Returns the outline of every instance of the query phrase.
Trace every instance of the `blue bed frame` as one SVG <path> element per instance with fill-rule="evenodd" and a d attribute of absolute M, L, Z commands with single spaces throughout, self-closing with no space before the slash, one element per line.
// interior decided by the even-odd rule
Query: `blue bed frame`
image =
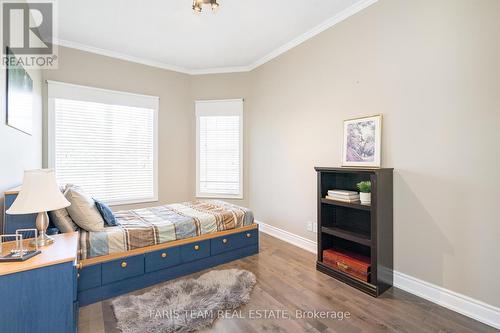
<path fill-rule="evenodd" d="M 222 235 L 212 234 L 213 238 L 200 240 L 195 238 L 186 244 L 174 246 L 168 242 L 164 244 L 165 248 L 149 251 L 145 248 L 144 253 L 127 256 L 126 252 L 121 258 L 95 263 L 92 259 L 80 261 L 78 284 L 78 299 L 80 306 L 86 305 L 100 301 L 182 276 L 255 254 L 259 253 L 259 242 L 258 225 L 253 225 L 251 229 L 243 228 L 247 230 Z"/>

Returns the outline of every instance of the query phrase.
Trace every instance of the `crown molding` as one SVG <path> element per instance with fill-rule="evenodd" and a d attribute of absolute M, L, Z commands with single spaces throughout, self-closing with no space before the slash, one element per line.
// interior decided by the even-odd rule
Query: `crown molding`
<path fill-rule="evenodd" d="M 364 0 L 356 3 L 315 27 L 276 49 L 254 62 L 248 65 L 200 69 L 191 69 L 143 58 L 132 56 L 122 53 L 95 47 L 62 39 L 55 40 L 55 44 L 66 47 L 97 54 L 127 61 L 163 69 L 182 73 L 190 75 L 198 75 L 215 74 L 232 73 L 249 72 L 266 63 L 324 31 L 332 27 L 373 4 L 379 0 Z"/>
<path fill-rule="evenodd" d="M 104 49 L 91 46 L 61 39 L 57 39 L 53 42 L 60 46 L 79 50 L 109 57 L 126 61 L 132 62 L 149 66 L 163 69 L 182 73 L 187 74 L 191 74 L 191 71 L 185 68 L 156 61 L 138 57 L 132 56 L 122 53 Z"/>
<path fill-rule="evenodd" d="M 198 69 L 190 70 L 189 73 L 191 75 L 200 75 L 215 74 L 236 73 L 246 72 L 250 72 L 254 68 L 251 66 L 236 66 L 232 67 L 222 67 L 216 68 Z"/>
<path fill-rule="evenodd" d="M 379 0 L 363 0 L 347 8 L 334 16 L 308 31 L 304 33 L 278 48 L 256 61 L 250 66 L 250 71 L 270 61 L 293 48 L 301 44 L 317 35 L 341 22 L 364 9 L 377 2 Z"/>

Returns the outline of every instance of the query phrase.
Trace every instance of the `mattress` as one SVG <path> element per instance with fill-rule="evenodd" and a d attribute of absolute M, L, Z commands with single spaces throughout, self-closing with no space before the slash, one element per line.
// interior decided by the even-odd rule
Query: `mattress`
<path fill-rule="evenodd" d="M 241 227 L 251 225 L 254 221 L 253 213 L 248 209 L 222 201 L 195 201 L 131 210 L 119 211 L 114 214 L 119 225 L 106 227 L 101 231 L 95 232 L 80 230 L 80 259 L 85 259 L 133 250 L 139 248 L 198 236 Z"/>

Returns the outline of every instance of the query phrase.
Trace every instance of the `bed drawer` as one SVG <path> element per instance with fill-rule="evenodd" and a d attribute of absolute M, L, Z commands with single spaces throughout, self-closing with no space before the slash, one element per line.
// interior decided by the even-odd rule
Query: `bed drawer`
<path fill-rule="evenodd" d="M 101 286 L 101 264 L 96 264 L 98 265 L 87 266 L 78 271 L 78 291 L 85 290 Z"/>
<path fill-rule="evenodd" d="M 150 272 L 159 270 L 179 264 L 181 261 L 180 250 L 179 246 L 166 249 L 148 253 L 145 254 L 145 271 Z"/>
<path fill-rule="evenodd" d="M 138 255 L 124 258 L 108 262 L 102 264 L 102 284 L 104 285 L 113 282 L 137 276 L 144 274 L 144 255 Z"/>
<path fill-rule="evenodd" d="M 188 262 L 196 260 L 210 256 L 210 240 L 204 240 L 206 241 L 201 241 L 188 244 L 180 246 L 181 262 Z"/>
<path fill-rule="evenodd" d="M 254 230 L 251 231 L 238 233 L 211 239 L 211 255 L 215 255 L 236 249 L 248 246 L 257 242 L 257 236 Z"/>
<path fill-rule="evenodd" d="M 244 245 L 245 246 L 253 245 L 258 243 L 258 229 L 253 229 L 239 234 L 242 240 L 242 242 Z"/>

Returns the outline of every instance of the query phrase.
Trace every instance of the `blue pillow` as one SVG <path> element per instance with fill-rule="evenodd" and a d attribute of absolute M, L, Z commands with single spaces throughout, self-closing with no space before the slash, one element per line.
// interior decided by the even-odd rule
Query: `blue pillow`
<path fill-rule="evenodd" d="M 112 226 L 117 226 L 118 224 L 114 215 L 111 209 L 104 202 L 94 199 L 93 199 L 97 208 L 101 215 L 107 225 Z"/>

